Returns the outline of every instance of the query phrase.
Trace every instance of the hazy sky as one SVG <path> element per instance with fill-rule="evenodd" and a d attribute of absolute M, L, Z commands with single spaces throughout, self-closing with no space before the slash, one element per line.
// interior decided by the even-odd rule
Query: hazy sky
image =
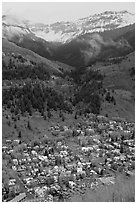
<path fill-rule="evenodd" d="M 100 13 L 109 10 L 115 11 L 126 10 L 132 13 L 135 13 L 135 6 L 133 2 L 128 3 L 128 2 L 99 2 L 94 3 L 92 2 L 84 2 L 86 3 L 80 2 L 59 2 L 61 3 L 53 2 L 50 3 L 46 2 L 38 2 L 40 3 L 35 2 L 29 3 L 31 2 L 22 2 L 18 3 L 10 2 L 11 3 L 6 2 L 2 4 L 2 10 L 3 14 L 13 14 L 35 22 L 51 23 L 59 21 L 69 21 L 74 20 L 88 16 L 96 13 Z"/>

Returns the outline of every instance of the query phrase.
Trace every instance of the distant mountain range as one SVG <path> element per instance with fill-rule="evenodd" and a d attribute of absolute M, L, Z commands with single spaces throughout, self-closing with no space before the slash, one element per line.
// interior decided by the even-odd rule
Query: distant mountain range
<path fill-rule="evenodd" d="M 105 59 L 110 57 L 114 57 L 124 55 L 134 51 L 135 37 L 135 15 L 130 13 L 126 11 L 115 12 L 109 11 L 100 14 L 96 14 L 73 22 L 58 22 L 53 24 L 47 25 L 39 23 L 34 24 L 26 20 L 22 20 L 16 17 L 8 15 L 3 15 L 2 18 L 3 31 L 2 32 L 3 38 L 14 43 L 19 46 L 30 50 L 36 53 L 41 56 L 49 59 L 58 61 L 77 67 L 82 67 L 86 66 L 95 61 Z"/>
<path fill-rule="evenodd" d="M 75 22 L 59 22 L 52 24 L 48 25 L 41 23 L 32 23 L 26 20 L 20 20 L 13 16 L 3 16 L 3 23 L 8 26 L 9 29 L 12 35 L 13 33 L 18 34 L 26 34 L 31 32 L 35 34 L 36 36 L 41 38 L 47 41 L 64 43 L 69 42 L 73 39 L 80 35 L 87 34 L 85 33 L 102 32 L 108 30 L 112 30 L 114 29 L 123 27 L 132 24 L 134 24 L 135 20 L 135 15 L 130 13 L 126 11 L 113 12 L 111 11 L 106 11 L 106 12 L 98 14 L 92 15 L 88 17 L 74 21 Z"/>
<path fill-rule="evenodd" d="M 82 35 L 87 33 L 102 32 L 107 30 L 111 30 L 129 25 L 134 23 L 134 18 L 135 18 L 134 14 L 128 13 L 130 12 L 124 11 L 118 12 L 106 11 L 106 12 L 99 14 L 92 15 L 88 17 L 72 22 L 59 22 L 49 25 L 39 24 L 31 25 L 30 28 L 33 33 L 37 36 L 42 38 L 48 41 L 60 42 L 63 43 L 70 42 L 71 40 L 76 38 L 77 36 Z"/>

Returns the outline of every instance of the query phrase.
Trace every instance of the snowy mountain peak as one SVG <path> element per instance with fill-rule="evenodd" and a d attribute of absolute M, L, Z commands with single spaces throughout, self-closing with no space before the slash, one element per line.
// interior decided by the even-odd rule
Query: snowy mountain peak
<path fill-rule="evenodd" d="M 125 10 L 122 11 L 106 11 L 102 13 L 98 14 L 91 15 L 87 17 L 71 22 L 57 22 L 49 25 L 41 23 L 33 23 L 24 19 L 17 18 L 16 16 L 7 15 L 2 17 L 3 25 L 3 34 L 7 36 L 8 34 L 13 36 L 17 32 L 18 36 L 30 32 L 34 34 L 35 36 L 43 39 L 47 41 L 58 42 L 64 43 L 69 42 L 73 39 L 80 35 L 88 33 L 101 32 L 108 30 L 112 30 L 118 28 L 127 26 L 135 23 L 135 15 Z"/>
<path fill-rule="evenodd" d="M 63 42 L 62 43 L 68 42 L 75 38 L 79 35 L 87 33 L 100 32 L 102 32 L 106 30 L 111 30 L 129 25 L 135 23 L 135 15 L 124 10 L 122 11 L 116 11 L 118 12 L 112 11 L 108 11 L 98 14 L 92 15 L 88 17 L 84 18 L 71 22 L 58 22 L 53 24 L 47 25 L 41 25 L 43 26 L 37 25 L 31 27 L 31 31 L 35 33 L 35 35 L 49 41 Z"/>

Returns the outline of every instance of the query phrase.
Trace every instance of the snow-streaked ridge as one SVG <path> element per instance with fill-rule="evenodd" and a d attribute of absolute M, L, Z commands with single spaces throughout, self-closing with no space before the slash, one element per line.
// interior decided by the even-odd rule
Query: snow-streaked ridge
<path fill-rule="evenodd" d="M 42 27 L 38 26 L 32 26 L 31 31 L 35 33 L 35 35 L 39 36 L 45 40 L 50 41 L 62 42 L 63 43 L 68 42 L 77 37 L 78 35 L 88 33 L 98 32 L 102 32 L 106 30 L 112 30 L 118 28 L 119 28 L 130 25 L 135 23 L 135 15 L 130 13 L 126 11 L 114 12 L 110 11 L 106 11 L 106 12 L 99 14 L 92 15 L 88 17 L 71 22 L 60 22 L 55 24 L 47 25 L 42 25 Z"/>
<path fill-rule="evenodd" d="M 30 33 L 34 33 L 36 37 L 39 37 L 47 41 L 58 42 L 65 43 L 70 41 L 78 36 L 82 34 L 97 32 L 102 32 L 108 30 L 112 30 L 118 28 L 124 27 L 135 23 L 135 15 L 130 13 L 126 11 L 113 12 L 111 11 L 107 11 L 102 13 L 93 15 L 90 16 L 82 19 L 76 20 L 72 22 L 59 22 L 52 24 L 48 25 L 40 23 L 32 23 L 24 19 L 21 19 L 14 16 L 3 16 L 2 20 L 3 22 L 3 37 L 10 38 L 15 35 L 17 35 L 21 37 Z"/>

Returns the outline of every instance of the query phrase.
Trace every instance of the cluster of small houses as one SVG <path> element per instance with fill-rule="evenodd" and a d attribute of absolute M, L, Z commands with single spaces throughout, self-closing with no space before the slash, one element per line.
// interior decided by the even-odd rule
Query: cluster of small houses
<path fill-rule="evenodd" d="M 24 144 L 24 148 L 22 151 L 22 158 L 14 158 L 12 162 L 12 170 L 16 172 L 20 181 L 24 187 L 25 192 L 21 192 L 20 197 L 12 199 L 14 200 L 31 202 L 36 201 L 63 201 L 63 199 L 68 199 L 74 193 L 78 193 L 83 194 L 88 187 L 94 190 L 98 184 L 114 184 L 116 172 L 119 171 L 128 176 L 133 174 L 135 158 L 135 153 L 134 124 L 118 119 L 111 120 L 103 116 L 95 116 L 91 114 L 84 120 L 82 124 L 78 124 L 73 130 L 66 126 L 59 126 L 51 127 L 50 130 L 55 138 L 64 133 L 64 134 L 67 139 L 73 138 L 76 144 L 75 150 L 67 144 L 67 140 L 59 141 L 54 145 L 42 142 L 38 144 Z M 1 150 L 7 154 L 11 154 L 15 148 L 11 149 L 11 144 L 13 141 L 8 140 Z M 16 179 L 9 179 L 9 187 L 14 187 L 18 185 Z M 32 195 L 32 199 L 27 198 L 27 194 Z M 19 144 L 19 139 L 13 142 Z M 3 195 L 4 193 L 4 185 L 3 187 Z"/>

